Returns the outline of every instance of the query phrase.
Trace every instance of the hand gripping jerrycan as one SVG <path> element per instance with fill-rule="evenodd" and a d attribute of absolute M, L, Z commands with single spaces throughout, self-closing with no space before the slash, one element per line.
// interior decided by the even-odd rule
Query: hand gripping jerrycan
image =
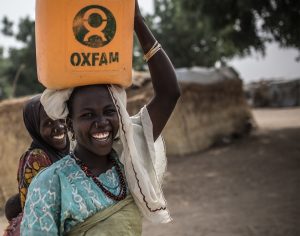
<path fill-rule="evenodd" d="M 60 89 L 92 84 L 116 84 L 126 87 L 131 85 L 132 77 L 132 57 L 134 14 L 135 0 L 36 0 L 36 42 L 37 68 L 39 81 L 46 87 L 52 89 Z"/>

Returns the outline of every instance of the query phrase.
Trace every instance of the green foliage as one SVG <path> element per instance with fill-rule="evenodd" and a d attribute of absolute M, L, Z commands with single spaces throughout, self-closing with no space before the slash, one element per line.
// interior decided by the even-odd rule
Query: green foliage
<path fill-rule="evenodd" d="M 0 47 L 0 99 L 6 97 L 7 93 L 8 93 L 7 88 L 9 88 L 6 77 L 5 77 L 4 73 L 3 73 L 8 66 L 9 61 L 7 59 L 3 58 L 3 49 L 4 48 Z"/>
<path fill-rule="evenodd" d="M 231 0 L 190 0 L 186 1 L 182 0 L 154 0 L 155 8 L 155 14 L 149 17 L 155 34 L 166 50 L 176 67 L 189 67 L 195 65 L 208 66 L 212 66 L 218 61 L 224 62 L 236 55 L 243 56 L 249 55 L 254 50 L 263 54 L 265 50 L 265 43 L 273 40 L 280 43 L 281 46 L 288 47 L 294 47 L 300 50 L 300 39 L 299 41 L 300 28 L 296 26 L 300 25 L 300 1 L 296 0 L 247 0 L 243 1 Z"/>
<path fill-rule="evenodd" d="M 3 25 L 3 29 L 1 31 L 4 35 L 9 36 L 13 36 L 13 31 L 12 26 L 13 28 L 13 22 L 11 21 L 6 17 L 4 17 L 2 21 Z"/>
<path fill-rule="evenodd" d="M 20 48 L 10 48 L 8 58 L 4 59 L 2 57 L 2 61 L 0 65 L 0 85 L 3 92 L 2 97 L 8 97 L 21 96 L 41 92 L 44 88 L 38 83 L 36 69 L 35 39 L 35 32 L 34 21 L 27 17 L 20 20 L 18 27 L 18 32 L 15 34 L 13 33 L 12 28 L 13 24 L 6 18 L 2 21 L 3 25 L 2 33 L 8 36 L 14 37 L 17 41 L 22 42 L 24 46 Z"/>
<path fill-rule="evenodd" d="M 293 47 L 300 50 L 300 0 L 294 0 L 221 0 L 154 0 L 155 10 L 154 15 L 147 15 L 145 19 L 160 43 L 161 43 L 176 67 L 190 67 L 195 65 L 206 66 L 212 66 L 218 61 L 224 64 L 229 59 L 237 55 L 242 56 L 248 55 L 255 51 L 264 54 L 266 42 L 274 41 L 279 43 L 282 47 Z M 10 48 L 8 59 L 3 57 L 3 51 L 0 47 L 0 97 L 18 96 L 41 92 L 43 88 L 38 82 L 36 71 L 35 41 L 34 30 L 34 22 L 27 17 L 20 20 L 17 33 L 13 33 L 13 23 L 5 16 L 2 20 L 1 33 L 9 37 L 13 37 L 23 44 L 23 48 Z M 146 66 L 137 38 L 134 42 L 133 63 L 135 69 L 144 70 Z"/>

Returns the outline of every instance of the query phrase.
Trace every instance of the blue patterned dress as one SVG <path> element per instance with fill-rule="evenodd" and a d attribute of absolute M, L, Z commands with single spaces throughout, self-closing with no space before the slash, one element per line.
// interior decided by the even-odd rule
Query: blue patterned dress
<path fill-rule="evenodd" d="M 67 156 L 39 173 L 34 179 L 29 187 L 28 193 L 24 210 L 24 214 L 21 229 L 21 235 L 28 236 L 53 235 L 62 235 L 70 230 L 77 224 L 83 222 L 89 217 L 102 210 L 114 204 L 115 201 L 107 197 L 95 183 L 91 178 L 87 177 L 71 156 Z M 98 178 L 107 189 L 115 195 L 119 194 L 120 190 L 120 185 L 118 176 L 114 166 L 113 168 L 102 174 Z"/>

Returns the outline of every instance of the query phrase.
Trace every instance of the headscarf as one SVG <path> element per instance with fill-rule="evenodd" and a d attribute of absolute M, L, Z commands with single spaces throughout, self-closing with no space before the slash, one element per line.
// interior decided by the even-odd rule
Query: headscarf
<path fill-rule="evenodd" d="M 119 127 L 120 143 L 115 142 L 113 146 L 119 154 L 119 158 L 124 167 L 126 178 L 130 192 L 144 217 L 148 220 L 154 223 L 168 223 L 171 219 L 166 203 L 161 186 L 163 177 L 166 167 L 166 158 L 163 140 L 161 136 L 154 142 L 153 137 L 153 129 L 150 117 L 146 107 L 143 107 L 140 112 L 136 116 L 130 117 L 126 109 L 127 97 L 124 89 L 115 85 L 108 85 L 108 89 L 118 112 L 119 120 Z M 46 89 L 41 97 L 41 101 L 48 116 L 54 119 L 59 119 L 64 118 L 68 115 L 67 102 L 73 90 L 73 88 L 61 90 L 52 90 Z"/>
<path fill-rule="evenodd" d="M 60 151 L 56 150 L 43 140 L 40 133 L 40 114 L 42 107 L 42 105 L 40 101 L 41 95 L 36 95 L 28 101 L 25 105 L 23 109 L 23 120 L 26 128 L 30 135 L 32 139 L 32 142 L 28 150 L 29 151 L 33 150 L 34 149 L 40 149 L 42 150 L 48 155 L 52 162 L 54 162 L 60 159 L 66 155 L 66 153 L 58 152 Z M 67 140 L 67 144 L 66 151 L 68 148 L 69 144 L 69 140 Z"/>

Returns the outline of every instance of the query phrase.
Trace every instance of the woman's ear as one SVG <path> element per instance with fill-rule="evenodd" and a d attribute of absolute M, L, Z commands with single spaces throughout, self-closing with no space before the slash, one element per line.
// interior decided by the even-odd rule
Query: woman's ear
<path fill-rule="evenodd" d="M 70 132 L 73 132 L 73 127 L 71 118 L 68 116 L 66 119 L 66 123 L 67 127 Z"/>
<path fill-rule="evenodd" d="M 72 121 L 70 117 L 67 117 L 66 119 L 66 123 L 68 131 L 71 133 L 71 140 L 74 141 L 75 141 L 75 133 L 74 133 Z"/>

